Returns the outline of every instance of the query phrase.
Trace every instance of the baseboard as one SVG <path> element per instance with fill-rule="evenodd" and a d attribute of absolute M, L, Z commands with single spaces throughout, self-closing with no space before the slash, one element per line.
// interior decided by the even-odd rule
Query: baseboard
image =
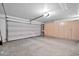
<path fill-rule="evenodd" d="M 64 38 L 52 36 L 48 36 L 47 35 L 43 36 L 46 37 L 58 39 L 63 39 L 72 41 L 79 42 L 79 40 L 75 39 L 72 39 Z"/>

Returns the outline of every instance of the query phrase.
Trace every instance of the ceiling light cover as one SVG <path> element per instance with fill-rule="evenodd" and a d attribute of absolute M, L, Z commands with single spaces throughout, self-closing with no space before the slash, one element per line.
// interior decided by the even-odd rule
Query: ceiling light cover
<path fill-rule="evenodd" d="M 47 17 L 49 16 L 49 13 L 46 13 L 42 16 Z"/>

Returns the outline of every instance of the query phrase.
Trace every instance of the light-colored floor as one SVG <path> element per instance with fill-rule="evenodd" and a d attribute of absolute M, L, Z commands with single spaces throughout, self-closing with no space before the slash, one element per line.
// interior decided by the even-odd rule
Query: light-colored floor
<path fill-rule="evenodd" d="M 66 40 L 62 39 L 51 38 L 45 37 L 37 37 L 33 38 L 25 39 L 14 41 L 13 41 L 5 43 L 4 44 L 3 46 L 0 46 L 0 55 L 2 56 L 6 55 L 5 56 L 9 55 L 7 56 L 78 56 L 79 54 L 79 43 L 74 41 L 67 40 L 65 39 Z"/>

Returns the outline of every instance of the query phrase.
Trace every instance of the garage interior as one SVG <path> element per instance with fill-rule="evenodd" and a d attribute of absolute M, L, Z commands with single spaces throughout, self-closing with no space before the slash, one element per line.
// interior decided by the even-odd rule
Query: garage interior
<path fill-rule="evenodd" d="M 79 56 L 79 3 L 0 3 L 0 56 Z"/>

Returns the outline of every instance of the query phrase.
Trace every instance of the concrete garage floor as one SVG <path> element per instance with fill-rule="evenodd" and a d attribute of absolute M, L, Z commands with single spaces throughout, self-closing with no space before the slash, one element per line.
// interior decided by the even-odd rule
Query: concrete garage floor
<path fill-rule="evenodd" d="M 34 38 L 25 39 L 14 41 L 13 41 L 5 43 L 4 44 L 3 46 L 0 46 L 0 56 L 79 56 L 79 43 L 74 41 L 62 39 L 51 38 L 45 37 L 36 37 Z"/>

